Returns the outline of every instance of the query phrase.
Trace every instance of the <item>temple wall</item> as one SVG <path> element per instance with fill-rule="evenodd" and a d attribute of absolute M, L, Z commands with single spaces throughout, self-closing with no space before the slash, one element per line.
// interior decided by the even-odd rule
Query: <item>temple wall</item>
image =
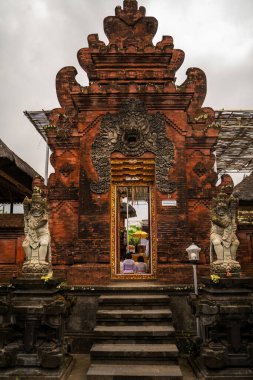
<path fill-rule="evenodd" d="M 95 193 L 91 191 L 91 183 L 98 181 L 98 174 L 92 161 L 92 147 L 100 133 L 101 125 L 105 112 L 96 106 L 93 112 L 82 112 L 79 117 L 80 121 L 77 125 L 78 133 L 74 130 L 67 140 L 60 142 L 54 129 L 48 132 L 49 143 L 54 151 L 51 160 L 55 168 L 55 173 L 51 175 L 49 182 L 49 196 L 51 212 L 51 222 L 53 257 L 53 262 L 58 273 L 67 278 L 70 283 L 77 284 L 107 284 L 110 280 L 110 245 L 111 199 L 110 190 L 103 193 Z M 214 139 L 205 135 L 188 137 L 193 126 L 187 122 L 187 117 L 184 111 L 169 110 L 152 107 L 151 116 L 161 112 L 165 120 L 166 135 L 173 146 L 174 156 L 173 163 L 168 171 L 168 179 L 176 184 L 176 189 L 170 194 L 162 192 L 156 187 L 155 197 L 158 262 L 158 280 L 174 283 L 189 283 L 191 279 L 191 272 L 188 267 L 185 249 L 193 240 L 201 246 L 201 264 L 207 264 L 209 257 L 209 232 L 210 228 L 209 207 L 212 190 L 217 176 L 212 172 L 213 160 L 211 149 Z M 168 207 L 162 206 L 162 200 L 175 200 L 177 205 Z M 117 111 L 110 112 L 110 108 L 116 104 L 108 104 L 108 111 L 116 116 L 121 104 L 117 104 Z M 155 104 L 155 99 L 150 96 L 148 101 Z M 199 140 L 202 144 L 196 149 Z M 107 157 L 110 161 L 110 153 Z"/>
<path fill-rule="evenodd" d="M 24 259 L 24 254 L 22 244 L 24 237 L 24 218 L 23 214 L 2 214 L 0 217 L 0 282 L 7 282 L 12 278 L 17 276 Z"/>

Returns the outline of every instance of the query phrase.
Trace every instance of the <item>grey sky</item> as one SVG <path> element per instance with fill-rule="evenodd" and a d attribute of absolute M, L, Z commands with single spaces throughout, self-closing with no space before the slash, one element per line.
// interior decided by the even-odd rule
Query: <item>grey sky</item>
<path fill-rule="evenodd" d="M 113 15 L 115 6 L 122 5 L 122 0 L 0 0 L 0 10 L 1 14 L 0 25 L 1 68 L 0 72 L 1 88 L 0 102 L 1 106 L 0 138 L 13 150 L 44 176 L 44 166 L 45 146 L 42 139 L 23 114 L 24 110 L 52 109 L 58 107 L 58 103 L 55 91 L 55 76 L 62 67 L 71 65 L 76 67 L 79 73 L 77 79 L 82 85 L 87 84 L 86 75 L 79 66 L 76 56 L 78 49 L 87 46 L 87 35 L 91 33 L 99 33 L 100 39 L 106 40 L 103 31 L 103 18 L 109 15 Z M 188 67 L 199 67 L 206 72 L 208 83 L 208 92 L 205 105 L 218 109 L 253 109 L 253 0 L 139 0 L 139 4 L 146 7 L 147 15 L 154 16 L 158 19 L 159 29 L 154 41 L 160 40 L 162 35 L 173 35 L 175 47 L 185 51 L 185 61 L 177 76 L 179 85 L 185 78 L 185 73 Z"/>

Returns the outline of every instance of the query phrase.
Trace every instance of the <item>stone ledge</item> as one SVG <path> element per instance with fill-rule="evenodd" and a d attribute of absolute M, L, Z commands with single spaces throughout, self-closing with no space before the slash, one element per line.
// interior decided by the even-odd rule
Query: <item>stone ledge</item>
<path fill-rule="evenodd" d="M 69 356 L 65 360 L 64 364 L 61 368 L 54 370 L 56 369 L 49 370 L 31 367 L 27 367 L 23 368 L 19 367 L 11 369 L 0 370 L 0 379 L 3 380 L 61 380 L 67 380 L 73 368 L 76 360 Z"/>

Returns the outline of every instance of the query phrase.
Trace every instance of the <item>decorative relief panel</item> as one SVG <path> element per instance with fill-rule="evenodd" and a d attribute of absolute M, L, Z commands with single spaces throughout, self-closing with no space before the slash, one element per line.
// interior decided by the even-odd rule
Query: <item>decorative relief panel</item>
<path fill-rule="evenodd" d="M 91 183 L 91 190 L 96 193 L 104 193 L 109 190 L 110 180 L 110 157 L 113 152 L 119 152 L 128 157 L 140 157 L 146 152 L 151 152 L 155 154 L 156 158 L 156 185 L 161 192 L 170 193 L 176 191 L 176 184 L 168 180 L 168 169 L 172 166 L 174 158 L 174 150 L 172 142 L 166 136 L 165 120 L 164 116 L 160 113 L 148 115 L 145 103 L 138 99 L 131 98 L 124 102 L 119 113 L 115 115 L 108 113 L 102 118 L 100 129 L 100 133 L 92 145 L 92 162 L 98 174 L 99 178 L 98 182 Z"/>

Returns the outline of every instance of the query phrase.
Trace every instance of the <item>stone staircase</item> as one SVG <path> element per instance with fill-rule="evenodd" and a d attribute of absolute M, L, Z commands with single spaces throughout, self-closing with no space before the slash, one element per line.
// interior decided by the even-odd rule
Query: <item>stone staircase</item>
<path fill-rule="evenodd" d="M 172 313 L 169 307 L 169 296 L 162 294 L 112 294 L 99 296 L 99 306 L 97 312 L 97 324 L 94 330 L 95 336 L 95 342 L 92 347 L 90 352 L 91 358 L 91 364 L 87 374 L 87 380 L 124 380 L 128 379 L 151 380 L 178 380 L 183 378 L 178 363 L 178 350 L 174 342 L 175 331 L 172 322 Z"/>

